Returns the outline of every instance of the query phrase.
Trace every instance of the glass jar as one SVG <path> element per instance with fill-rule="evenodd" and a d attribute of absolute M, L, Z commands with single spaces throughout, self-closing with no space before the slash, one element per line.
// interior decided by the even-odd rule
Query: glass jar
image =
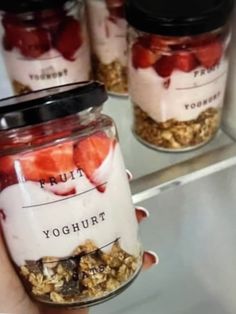
<path fill-rule="evenodd" d="M 91 75 L 90 54 L 84 4 L 83 0 L 52 0 L 26 1 L 8 0 L 0 4 L 0 9 L 2 12 L 2 24 L 3 28 L 2 47 L 6 66 L 15 94 L 19 94 L 32 91 L 65 84 L 81 81 L 89 80 Z"/>
<path fill-rule="evenodd" d="M 236 73 L 236 61 L 235 57 L 236 53 L 236 7 L 234 10 L 232 28 L 232 36 L 230 54 L 230 66 L 229 71 L 228 82 L 226 90 L 226 93 L 225 106 L 223 111 L 222 128 L 227 134 L 235 140 L 236 140 L 236 104 L 235 106 L 236 98 L 236 91 L 235 87 Z"/>
<path fill-rule="evenodd" d="M 134 124 L 133 129 L 136 136 L 139 140 L 150 147 L 165 151 L 182 151 L 194 149 L 203 145 L 213 138 L 220 126 L 221 114 L 224 98 L 228 67 L 228 50 L 230 39 L 229 17 L 233 6 L 233 0 L 206 0 L 202 2 L 195 0 L 189 1 L 185 0 L 177 1 L 128 0 L 127 5 L 127 18 L 131 26 L 129 46 L 129 85 L 130 95 L 134 108 Z"/>
<path fill-rule="evenodd" d="M 109 93 L 116 95 L 126 96 L 128 91 L 127 86 L 127 50 L 128 46 L 127 39 L 127 23 L 124 17 L 124 0 L 87 0 L 88 17 L 91 35 L 92 54 L 94 73 L 96 79 L 104 83 Z"/>
<path fill-rule="evenodd" d="M 1 224 L 8 249 L 20 277 L 30 295 L 39 302 L 68 307 L 81 307 L 96 304 L 114 296 L 125 289 L 139 273 L 142 263 L 142 254 L 138 234 L 138 228 L 125 169 L 114 123 L 110 117 L 101 114 L 102 103 L 107 99 L 104 86 L 98 83 L 70 84 L 70 85 L 36 92 L 0 101 L 0 209 Z"/>

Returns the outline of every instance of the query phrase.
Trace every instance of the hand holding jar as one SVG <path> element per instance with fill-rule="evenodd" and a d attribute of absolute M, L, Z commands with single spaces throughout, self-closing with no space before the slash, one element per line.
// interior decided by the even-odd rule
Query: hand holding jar
<path fill-rule="evenodd" d="M 0 158 L 0 204 L 1 222 L 4 238 L 16 270 L 30 296 L 39 303 L 62 307 L 84 307 L 100 303 L 123 291 L 138 275 L 143 263 L 143 254 L 138 235 L 137 222 L 133 208 L 130 191 L 114 123 L 111 118 L 100 113 L 102 104 L 107 98 L 103 85 L 96 83 L 85 83 L 81 84 L 73 84 L 41 91 L 14 98 L 6 99 L 1 102 L 0 117 L 0 142 L 2 148 Z M 139 220 L 145 216 L 145 211 L 140 209 L 136 212 Z M 2 259 L 6 262 L 6 257 L 3 252 Z M 145 255 L 150 260 L 151 255 Z"/>

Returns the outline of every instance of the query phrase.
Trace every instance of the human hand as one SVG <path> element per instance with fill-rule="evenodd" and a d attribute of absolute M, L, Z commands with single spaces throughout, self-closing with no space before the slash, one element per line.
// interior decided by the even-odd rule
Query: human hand
<path fill-rule="evenodd" d="M 3 235 L 0 229 L 0 313 L 23 314 L 88 314 L 88 309 L 73 310 L 61 309 L 44 306 L 34 302 L 30 299 L 26 293 L 22 284 L 18 277 L 10 260 L 6 249 L 4 244 Z M 145 251 L 143 257 L 143 268 L 144 270 L 148 269 L 154 265 L 158 263 L 158 258 L 155 253 L 149 251 Z M 136 207 L 136 213 L 137 219 L 139 223 L 150 216 L 147 210 L 141 207 Z M 129 180 L 132 176 L 128 173 Z"/>

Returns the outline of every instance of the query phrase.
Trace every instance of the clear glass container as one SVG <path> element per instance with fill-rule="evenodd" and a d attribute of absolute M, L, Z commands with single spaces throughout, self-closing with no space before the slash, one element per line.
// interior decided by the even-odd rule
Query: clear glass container
<path fill-rule="evenodd" d="M 120 149 L 115 126 L 111 118 L 100 113 L 102 104 L 107 98 L 104 87 L 98 83 L 89 83 L 84 85 L 71 85 L 38 92 L 1 101 L 0 120 L 0 209 L 1 224 L 8 249 L 17 271 L 29 294 L 37 301 L 63 307 L 84 307 L 102 302 L 125 290 L 138 274 L 142 265 L 142 251 L 138 236 L 138 227 L 126 173 Z"/>
<path fill-rule="evenodd" d="M 231 36 L 229 24 L 229 18 L 232 7 L 230 1 L 218 1 L 224 8 L 223 17 L 218 19 L 211 0 L 199 7 L 202 11 L 198 12 L 193 2 L 189 2 L 185 12 L 179 17 L 177 11 L 170 12 L 165 5 L 151 4 L 145 12 L 146 17 L 137 21 L 139 0 L 132 7 L 132 0 L 128 10 L 128 19 L 131 25 L 129 45 L 129 89 L 131 100 L 134 106 L 134 122 L 133 129 L 136 136 L 143 143 L 153 148 L 166 151 L 181 151 L 190 150 L 202 146 L 212 139 L 219 129 L 226 84 L 229 60 L 228 51 Z M 148 18 L 151 11 L 157 13 L 157 18 L 151 24 Z M 165 24 L 161 18 L 164 13 L 170 15 L 170 24 Z M 176 3 L 182 9 L 183 3 Z M 146 7 L 143 1 L 142 8 Z M 206 17 L 202 14 L 207 11 Z M 186 13 L 186 19 L 182 18 Z M 195 10 L 190 9 L 193 5 Z"/>
<path fill-rule="evenodd" d="M 0 9 L 2 12 L 2 25 L 3 29 L 2 42 L 2 48 L 6 66 L 15 94 L 21 94 L 27 92 L 70 83 L 89 80 L 91 75 L 91 68 L 89 42 L 87 28 L 84 2 L 81 0 L 61 0 L 57 2 L 53 0 L 27 1 L 17 1 L 13 0 L 8 3 L 5 2 L 0 4 Z"/>
<path fill-rule="evenodd" d="M 94 75 L 97 80 L 104 83 L 109 93 L 117 95 L 126 96 L 128 92 L 127 81 L 127 50 L 128 46 L 127 39 L 127 23 L 124 16 L 124 0 L 87 0 L 88 18 L 91 37 L 92 55 Z"/>

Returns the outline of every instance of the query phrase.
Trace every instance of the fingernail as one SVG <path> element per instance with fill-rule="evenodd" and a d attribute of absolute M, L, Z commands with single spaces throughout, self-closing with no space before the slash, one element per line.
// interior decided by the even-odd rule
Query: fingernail
<path fill-rule="evenodd" d="M 152 260 L 153 265 L 158 265 L 159 263 L 159 258 L 157 254 L 153 251 L 145 251 L 145 253 L 149 255 L 149 256 Z"/>
<path fill-rule="evenodd" d="M 140 206 L 141 207 L 136 207 L 136 212 L 137 210 L 142 217 L 143 218 L 149 218 L 150 216 L 150 215 L 149 211 L 145 208 Z"/>
<path fill-rule="evenodd" d="M 130 182 L 133 178 L 133 176 L 131 172 L 127 169 L 126 168 L 126 172 L 129 180 Z"/>

